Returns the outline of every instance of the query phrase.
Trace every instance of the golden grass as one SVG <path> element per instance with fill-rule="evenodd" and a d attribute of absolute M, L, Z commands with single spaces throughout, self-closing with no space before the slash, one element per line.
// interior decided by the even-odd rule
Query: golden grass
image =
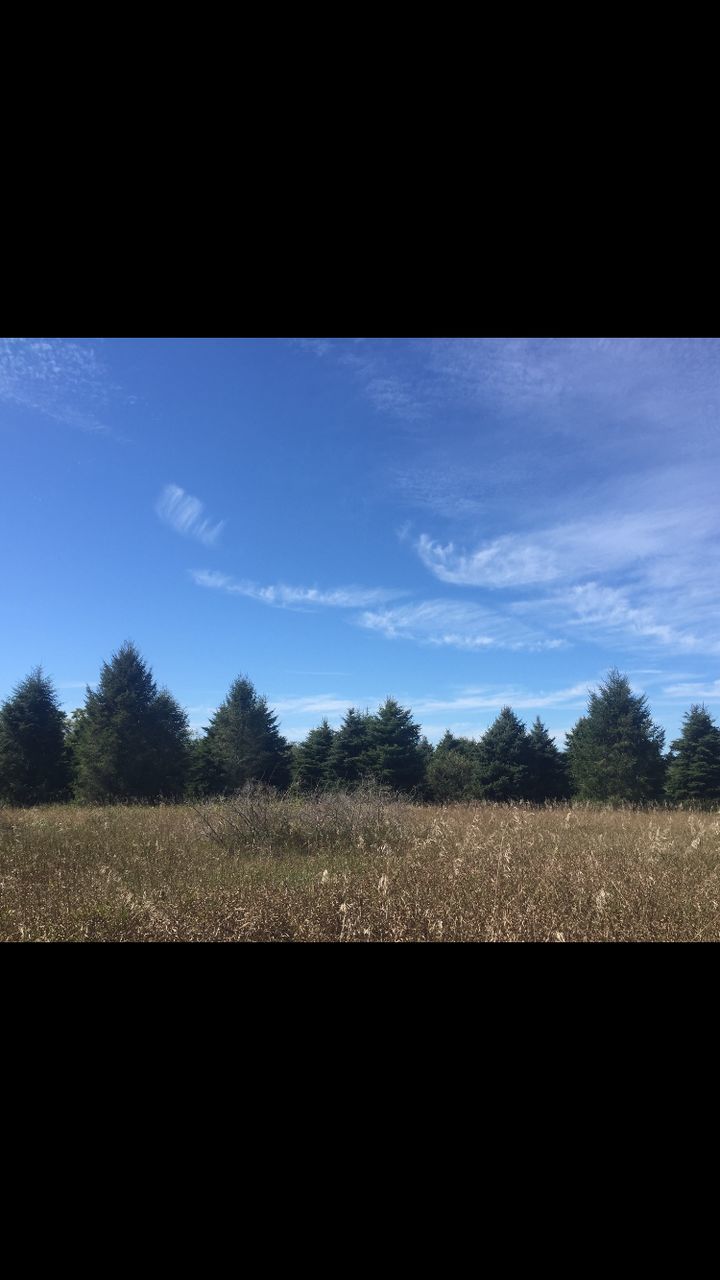
<path fill-rule="evenodd" d="M 0 811 L 0 940 L 11 941 L 692 941 L 720 939 L 720 814 L 557 807 L 546 809 L 492 805 L 459 805 L 443 809 L 363 798 L 272 799 L 257 793 L 229 805 L 83 808 L 72 806 Z"/>

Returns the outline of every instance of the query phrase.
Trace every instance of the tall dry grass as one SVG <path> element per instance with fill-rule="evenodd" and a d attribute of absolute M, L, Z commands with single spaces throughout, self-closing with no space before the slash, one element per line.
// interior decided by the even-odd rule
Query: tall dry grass
<path fill-rule="evenodd" d="M 276 797 L 253 788 L 234 802 L 187 806 L 77 808 L 72 806 L 0 811 L 0 939 L 56 941 L 702 941 L 720 939 L 720 814 L 663 810 L 642 812 L 571 807 L 540 809 L 487 804 L 431 808 L 369 794 L 356 796 Z"/>

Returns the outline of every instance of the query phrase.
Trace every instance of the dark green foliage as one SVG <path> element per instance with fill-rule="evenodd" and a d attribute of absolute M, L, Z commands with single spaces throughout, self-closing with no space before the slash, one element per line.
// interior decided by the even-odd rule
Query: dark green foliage
<path fill-rule="evenodd" d="M 666 790 L 669 799 L 678 803 L 699 804 L 717 802 L 720 798 L 720 729 L 704 706 L 695 704 L 685 713 L 681 737 L 672 743 L 672 755 L 667 769 Z"/>
<path fill-rule="evenodd" d="M 420 727 L 413 721 L 411 711 L 403 708 L 389 696 L 370 721 L 370 743 L 368 758 L 372 774 L 378 782 L 395 790 L 408 792 L 418 789 L 424 782 L 424 756 L 420 743 Z"/>
<path fill-rule="evenodd" d="M 508 705 L 501 710 L 496 719 L 489 727 L 478 746 L 476 777 L 476 786 L 480 798 L 493 801 L 515 801 L 527 798 L 530 782 L 530 749 L 525 726 Z"/>
<path fill-rule="evenodd" d="M 427 788 L 429 799 L 444 803 L 471 799 L 475 792 L 475 773 L 477 762 L 477 744 L 470 739 L 455 737 L 448 729 L 438 744 L 427 767 Z"/>
<path fill-rule="evenodd" d="M 529 774 L 526 794 L 527 798 L 537 803 L 568 798 L 570 794 L 570 786 L 565 759 L 538 716 L 528 734 L 529 760 Z"/>
<path fill-rule="evenodd" d="M 314 790 L 326 787 L 331 779 L 329 764 L 335 735 L 328 722 L 325 718 L 319 726 L 311 730 L 303 742 L 299 744 L 293 753 L 293 781 L 300 790 Z"/>
<path fill-rule="evenodd" d="M 65 738 L 66 718 L 60 707 L 52 682 L 39 667 L 20 683 L 0 709 L 0 798 L 14 805 L 32 805 L 65 799 L 68 795 L 70 771 Z"/>
<path fill-rule="evenodd" d="M 103 668 L 96 691 L 88 689 L 82 715 L 76 718 L 72 731 L 77 794 L 83 799 L 94 801 L 138 800 L 180 796 L 185 788 L 189 759 L 190 738 L 186 714 L 166 690 L 158 690 L 151 671 L 133 644 L 126 642 Z"/>
<path fill-rule="evenodd" d="M 619 803 L 641 803 L 661 798 L 664 775 L 663 749 L 665 732 L 652 722 L 646 696 L 633 694 L 628 679 L 612 668 L 598 693 L 591 693 L 587 712 L 568 736 L 567 756 L 574 789 L 581 799 Z"/>
<path fill-rule="evenodd" d="M 200 765 L 198 769 L 202 782 L 202 794 L 226 794 L 234 792 L 249 781 L 262 781 L 279 788 L 288 787 L 290 780 L 290 747 L 279 731 L 277 716 L 269 709 L 266 698 L 259 696 L 251 682 L 245 677 L 239 677 L 232 684 L 227 697 L 215 713 L 207 729 L 204 744 L 197 749 Z"/>
<path fill-rule="evenodd" d="M 334 735 L 329 760 L 329 775 L 333 783 L 339 787 L 350 788 L 357 786 L 370 771 L 368 754 L 370 746 L 372 717 L 351 707 L 346 713 L 339 729 Z"/>

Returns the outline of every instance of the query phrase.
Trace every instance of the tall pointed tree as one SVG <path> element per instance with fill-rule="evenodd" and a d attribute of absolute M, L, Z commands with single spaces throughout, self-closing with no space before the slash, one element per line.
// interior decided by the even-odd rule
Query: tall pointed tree
<path fill-rule="evenodd" d="M 527 791 L 527 798 L 537 803 L 568 798 L 570 789 L 565 760 L 540 718 L 536 717 L 528 736 L 529 758 L 529 773 Z"/>
<path fill-rule="evenodd" d="M 371 732 L 371 718 L 367 713 L 363 714 L 354 708 L 349 708 L 344 717 L 341 726 L 334 736 L 328 764 L 329 775 L 333 783 L 338 787 L 353 788 L 368 774 L 370 767 L 368 757 Z"/>
<path fill-rule="evenodd" d="M 96 691 L 88 688 L 83 716 L 78 718 L 75 731 L 76 788 L 81 798 L 94 801 L 151 799 L 178 796 L 184 788 L 189 756 L 189 732 L 186 714 L 166 690 L 159 691 L 149 668 L 134 645 L 128 641 L 103 666 Z"/>
<path fill-rule="evenodd" d="M 673 755 L 667 771 L 666 790 L 669 799 L 678 803 L 695 803 L 699 804 L 716 803 L 720 798 L 720 729 L 704 706 L 695 704 L 685 714 L 680 737 L 671 743 Z"/>
<path fill-rule="evenodd" d="M 527 733 L 524 725 L 510 707 L 505 706 L 479 742 L 476 776 L 480 798 L 500 802 L 526 799 L 528 794 L 530 771 L 530 752 Z"/>
<path fill-rule="evenodd" d="M 293 781 L 302 790 L 315 790 L 329 785 L 330 777 L 329 763 L 335 735 L 326 718 L 319 726 L 310 730 L 303 742 L 299 744 L 294 754 L 293 767 Z"/>
<path fill-rule="evenodd" d="M 69 759 L 66 744 L 66 718 L 61 708 L 52 682 L 38 666 L 19 684 L 0 709 L 0 798 L 14 805 L 31 805 L 67 799 L 70 779 Z"/>
<path fill-rule="evenodd" d="M 614 802 L 640 803 L 661 798 L 665 767 L 663 757 L 664 731 L 653 723 L 646 696 L 632 693 L 629 680 L 613 667 L 597 691 L 590 694 L 588 710 L 568 736 L 567 756 L 574 788 L 581 799 Z"/>
<path fill-rule="evenodd" d="M 266 698 L 259 695 L 247 677 L 239 677 L 232 683 L 227 697 L 214 714 L 206 731 L 206 738 L 198 749 L 205 763 L 206 792 L 232 793 L 249 781 L 263 781 L 279 788 L 285 788 L 290 782 L 290 747 L 280 733 L 277 716 L 270 710 Z"/>
<path fill-rule="evenodd" d="M 414 791 L 424 783 L 425 759 L 420 740 L 420 727 L 413 720 L 411 711 L 402 707 L 395 699 L 388 697 L 370 721 L 370 745 L 368 756 L 373 776 L 381 783 L 399 791 Z"/>

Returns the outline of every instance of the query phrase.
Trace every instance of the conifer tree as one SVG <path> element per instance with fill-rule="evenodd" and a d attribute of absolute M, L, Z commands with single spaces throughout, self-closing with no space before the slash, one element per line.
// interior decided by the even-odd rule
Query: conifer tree
<path fill-rule="evenodd" d="M 199 749 L 205 768 L 204 776 L 206 793 L 232 793 L 250 781 L 263 781 L 279 788 L 285 788 L 290 782 L 290 747 L 279 731 L 277 716 L 269 708 L 265 697 L 259 695 L 247 677 L 239 677 L 232 683 L 227 697 L 214 714 L 207 729 L 204 744 Z"/>
<path fill-rule="evenodd" d="M 684 716 L 681 736 L 672 743 L 672 756 L 667 770 L 666 791 L 669 799 L 678 803 L 717 803 L 720 799 L 720 729 L 704 706 L 694 704 Z"/>
<path fill-rule="evenodd" d="M 429 798 L 442 803 L 467 800 L 473 797 L 477 759 L 477 744 L 470 739 L 455 737 L 448 729 L 437 745 L 427 767 L 427 786 Z"/>
<path fill-rule="evenodd" d="M 505 706 L 479 742 L 476 773 L 476 784 L 481 798 L 494 801 L 521 800 L 527 798 L 530 773 L 530 751 L 527 733 L 523 724 L 510 707 Z"/>
<path fill-rule="evenodd" d="M 369 752 L 371 731 L 371 718 L 367 713 L 363 714 L 354 708 L 349 708 L 338 731 L 334 735 L 328 765 L 329 777 L 337 787 L 353 788 L 370 772 Z"/>
<path fill-rule="evenodd" d="M 69 761 L 65 738 L 66 718 L 61 708 L 52 682 L 38 667 L 19 684 L 0 709 L 0 798 L 13 805 L 32 805 L 67 799 L 70 780 Z"/>
<path fill-rule="evenodd" d="M 541 803 L 547 800 L 556 800 L 567 798 L 570 793 L 569 781 L 564 758 L 540 718 L 536 717 L 528 737 L 529 752 L 527 798 L 537 803 Z"/>
<path fill-rule="evenodd" d="M 665 766 L 663 759 L 664 731 L 653 723 L 645 695 L 633 695 L 628 679 L 613 667 L 598 691 L 590 694 L 588 710 L 568 736 L 567 757 L 574 789 L 581 799 L 614 802 L 641 803 L 659 798 L 662 793 Z"/>
<path fill-rule="evenodd" d="M 320 725 L 310 731 L 304 741 L 298 745 L 294 753 L 293 766 L 293 781 L 302 790 L 314 790 L 328 786 L 330 779 L 329 763 L 335 735 L 327 720 L 323 719 Z"/>
<path fill-rule="evenodd" d="M 400 706 L 395 699 L 388 697 L 370 721 L 370 742 L 368 758 L 372 774 L 380 783 L 399 791 L 414 791 L 424 783 L 424 756 L 420 742 L 420 726 L 413 721 L 411 711 Z"/>
<path fill-rule="evenodd" d="M 77 792 L 81 798 L 94 801 L 151 799 L 178 796 L 184 789 L 189 757 L 189 732 L 186 714 L 166 690 L 159 691 L 149 668 L 134 645 L 128 641 L 102 667 L 97 690 L 88 689 L 83 714 L 78 719 L 74 730 Z"/>

